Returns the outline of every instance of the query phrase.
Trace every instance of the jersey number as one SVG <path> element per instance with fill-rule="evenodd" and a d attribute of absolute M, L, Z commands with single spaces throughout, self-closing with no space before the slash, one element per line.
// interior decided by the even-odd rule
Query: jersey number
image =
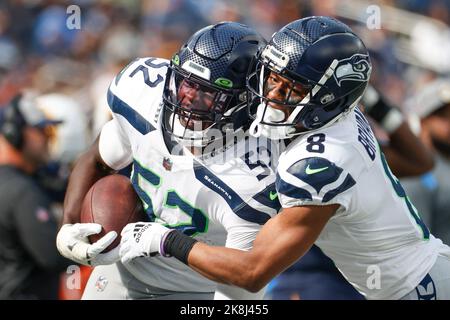
<path fill-rule="evenodd" d="M 423 235 L 423 239 L 429 239 L 430 233 L 427 227 L 422 220 L 418 214 L 417 210 L 411 202 L 398 179 L 393 175 L 387 163 L 383 153 L 381 153 L 382 164 L 387 175 L 390 180 L 395 191 L 398 196 L 404 199 L 405 202 L 410 213 L 419 227 L 421 228 Z"/>
<path fill-rule="evenodd" d="M 155 58 L 149 58 L 143 63 L 147 66 L 141 65 L 140 65 L 134 70 L 130 73 L 129 77 L 132 77 L 139 72 L 142 72 L 143 74 L 145 84 L 152 88 L 157 86 L 159 83 L 163 81 L 163 77 L 159 74 L 157 74 L 157 77 L 154 81 L 150 80 L 149 71 L 148 72 L 148 67 L 155 69 L 157 69 L 163 67 L 168 66 L 168 64 L 164 62 L 162 63 L 156 64 L 152 62 L 157 59 Z"/>
<path fill-rule="evenodd" d="M 208 219 L 201 209 L 194 207 L 181 197 L 174 189 L 166 191 L 163 206 L 169 209 L 178 209 L 188 215 L 191 219 L 190 223 L 180 223 L 166 226 L 170 228 L 177 229 L 189 236 L 193 236 L 199 233 L 203 233 L 207 232 L 208 226 Z M 133 166 L 132 183 L 139 196 L 144 203 L 146 213 L 150 219 L 150 221 L 155 221 L 156 216 L 151 198 L 147 192 L 141 187 L 143 183 L 148 184 L 157 189 L 161 186 L 162 181 L 161 177 L 149 169 L 145 168 L 134 159 Z"/>
<path fill-rule="evenodd" d="M 325 140 L 325 134 L 321 133 L 317 133 L 319 134 L 315 134 L 308 137 L 307 140 L 308 143 L 306 147 L 307 151 L 317 153 L 323 153 L 325 148 L 324 144 L 323 143 Z"/>
<path fill-rule="evenodd" d="M 257 151 L 257 155 L 255 155 L 253 151 L 250 151 L 245 154 L 243 158 L 244 161 L 249 168 L 251 170 L 252 170 L 258 167 L 258 168 L 262 168 L 262 172 L 255 177 L 260 181 L 266 177 L 270 175 L 270 162 L 267 164 L 257 158 L 260 154 L 260 147 L 258 146 L 256 150 Z M 269 158 L 270 159 L 271 154 L 270 150 L 267 150 Z M 254 157 L 257 157 L 256 161 L 253 160 Z"/>

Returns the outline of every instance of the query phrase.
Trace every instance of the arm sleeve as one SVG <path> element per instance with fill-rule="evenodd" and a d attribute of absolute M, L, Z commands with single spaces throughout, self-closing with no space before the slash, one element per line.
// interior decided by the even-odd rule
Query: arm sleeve
<path fill-rule="evenodd" d="M 261 229 L 262 225 L 244 220 L 236 215 L 230 213 L 229 215 L 225 216 L 223 223 L 224 226 L 227 231 L 226 247 L 242 250 L 249 250 L 253 247 L 253 243 L 259 230 Z M 256 293 L 253 293 L 241 288 L 236 287 L 223 284 L 218 284 L 216 290 L 214 298 L 216 300 L 259 300 L 263 299 L 265 292 L 265 288 Z"/>
<path fill-rule="evenodd" d="M 105 124 L 101 130 L 99 142 L 99 149 L 100 155 L 105 163 L 111 168 L 116 170 L 120 170 L 124 168 L 132 162 L 132 152 L 130 142 L 114 115 L 114 118 Z"/>
<path fill-rule="evenodd" d="M 36 186 L 32 185 L 22 189 L 22 194 L 21 201 L 16 204 L 14 214 L 16 229 L 23 246 L 25 249 L 41 268 L 54 271 L 60 271 L 72 263 L 60 255 L 56 247 L 56 236 L 58 228 L 56 220 L 50 208 L 50 204 L 48 199 L 42 191 Z"/>
<path fill-rule="evenodd" d="M 154 129 L 147 119 L 142 116 L 139 111 L 143 105 L 142 101 L 144 100 L 149 103 L 144 105 L 152 105 L 154 99 L 159 96 L 154 94 L 153 90 L 146 90 L 148 86 L 138 77 L 131 77 L 130 72 L 137 67 L 142 67 L 142 63 L 145 63 L 145 59 L 136 59 L 124 68 L 112 81 L 107 93 L 107 99 L 113 118 L 103 126 L 100 134 L 99 145 L 100 154 L 104 162 L 110 167 L 116 170 L 120 170 L 124 168 L 132 162 L 132 141 L 141 135 L 145 134 Z"/>

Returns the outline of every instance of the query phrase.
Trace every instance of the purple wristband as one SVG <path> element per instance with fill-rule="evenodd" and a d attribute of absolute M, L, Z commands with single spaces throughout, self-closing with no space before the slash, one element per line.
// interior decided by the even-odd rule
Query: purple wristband
<path fill-rule="evenodd" d="M 160 252 L 161 256 L 166 257 L 171 257 L 171 255 L 166 253 L 164 249 L 165 242 L 167 238 L 168 235 L 172 232 L 177 231 L 174 229 L 170 229 L 172 230 L 166 231 L 166 232 L 163 236 L 160 242 Z"/>

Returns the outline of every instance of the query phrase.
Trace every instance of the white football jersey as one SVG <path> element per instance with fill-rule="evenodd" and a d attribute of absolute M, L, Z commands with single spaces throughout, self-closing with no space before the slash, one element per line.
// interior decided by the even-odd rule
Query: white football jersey
<path fill-rule="evenodd" d="M 304 205 L 319 205 L 340 204 L 339 208 L 326 225 L 316 242 L 326 255 L 330 257 L 347 280 L 362 294 L 369 299 L 398 299 L 412 291 L 430 270 L 439 254 L 450 251 L 448 247 L 431 235 L 397 179 L 390 170 L 367 121 L 357 107 L 340 119 L 337 123 L 303 135 L 294 140 L 281 155 L 278 168 L 276 185 L 281 204 L 285 208 Z"/>
<path fill-rule="evenodd" d="M 101 157 L 112 168 L 120 170 L 132 162 L 133 166 L 131 180 L 144 205 L 147 214 L 151 220 L 163 223 L 171 228 L 175 228 L 208 244 L 250 250 L 257 233 L 265 222 L 277 213 L 280 208 L 275 189 L 275 174 L 270 165 L 269 155 L 274 157 L 278 151 L 272 150 L 256 154 L 259 140 L 248 136 L 224 151 L 208 158 L 197 158 L 188 153 L 184 155 L 174 155 L 170 153 L 163 138 L 162 119 L 162 97 L 167 69 L 168 61 L 163 59 L 143 58 L 130 63 L 112 82 L 108 92 L 108 102 L 113 114 L 113 119 L 104 126 L 101 133 L 99 145 Z M 139 280 L 158 289 L 180 292 L 214 292 L 217 285 L 174 258 L 151 257 L 153 258 L 138 258 L 124 266 Z"/>

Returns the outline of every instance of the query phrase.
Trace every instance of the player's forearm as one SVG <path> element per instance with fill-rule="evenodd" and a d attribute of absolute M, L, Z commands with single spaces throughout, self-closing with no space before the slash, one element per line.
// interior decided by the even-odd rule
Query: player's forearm
<path fill-rule="evenodd" d="M 98 145 L 96 141 L 92 147 L 77 160 L 70 176 L 67 190 L 64 202 L 64 212 L 62 224 L 79 222 L 79 217 L 83 200 L 92 185 L 102 177 L 113 172 L 110 168 L 106 167 L 103 162 L 102 162 L 98 153 Z"/>
<path fill-rule="evenodd" d="M 262 279 L 258 270 L 258 259 L 252 251 L 244 251 L 223 247 L 210 246 L 200 242 L 197 242 L 190 252 L 188 258 L 188 262 L 189 266 L 204 276 L 216 282 L 237 286 L 252 292 L 257 292 L 266 284 L 261 282 Z"/>
<path fill-rule="evenodd" d="M 196 243 L 190 251 L 187 260 L 188 264 L 203 275 L 215 281 L 241 287 L 253 292 L 259 291 L 274 277 L 290 266 L 310 248 L 327 222 L 336 211 L 340 205 L 334 204 L 326 206 L 309 206 L 288 208 L 284 210 L 275 217 L 269 220 L 259 232 L 253 244 L 253 248 L 248 251 L 243 251 L 221 247 L 215 247 L 200 243 Z"/>
<path fill-rule="evenodd" d="M 217 247 L 211 246 L 201 243 L 196 243 L 190 252 L 187 261 L 190 266 L 209 279 L 219 282 L 240 287 L 252 292 L 256 292 L 262 289 L 272 278 L 290 265 L 296 258 L 296 254 L 303 251 L 297 247 L 295 254 L 290 254 L 290 252 L 286 247 L 286 238 L 291 239 L 293 237 L 283 235 L 284 226 L 280 225 L 278 217 L 268 221 L 260 231 L 253 243 L 253 248 L 248 251 L 244 251 L 223 247 Z M 308 244 L 305 241 L 305 251 Z"/>

